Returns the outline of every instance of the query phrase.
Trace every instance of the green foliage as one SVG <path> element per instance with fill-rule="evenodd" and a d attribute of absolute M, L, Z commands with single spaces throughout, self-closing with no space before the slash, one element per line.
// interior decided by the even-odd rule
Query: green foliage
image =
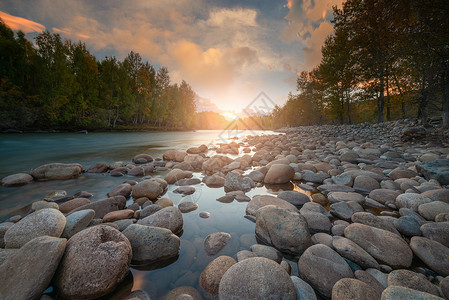
<path fill-rule="evenodd" d="M 100 62 L 91 54 L 84 43 L 61 39 L 60 35 L 44 31 L 35 38 L 36 48 L 27 40 L 22 32 L 15 33 L 0 20 L 0 129 L 11 128 L 26 129 L 35 128 L 60 128 L 64 129 L 79 128 L 140 128 L 151 129 L 162 127 L 189 129 L 193 124 L 193 116 L 195 112 L 194 93 L 191 87 L 184 81 L 179 85 L 171 85 L 168 69 L 162 66 L 158 71 L 137 53 L 131 51 L 123 61 L 119 61 L 114 57 L 107 57 Z"/>

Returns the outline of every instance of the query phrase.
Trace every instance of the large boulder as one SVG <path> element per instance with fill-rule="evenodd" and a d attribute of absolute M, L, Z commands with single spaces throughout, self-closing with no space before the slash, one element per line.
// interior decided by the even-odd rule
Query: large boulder
<path fill-rule="evenodd" d="M 224 187 L 225 191 L 225 192 L 238 191 L 242 191 L 246 192 L 251 190 L 251 189 L 255 187 L 255 183 L 254 182 L 251 178 L 242 176 L 232 172 L 229 172 L 225 177 Z"/>
<path fill-rule="evenodd" d="M 116 187 L 106 195 L 109 197 L 122 196 L 124 196 L 125 198 L 129 198 L 131 193 L 132 189 L 131 185 L 128 183 L 123 183 Z"/>
<path fill-rule="evenodd" d="M 359 280 L 350 278 L 343 278 L 338 281 L 332 288 L 332 300 L 345 300 L 349 299 L 354 300 L 376 300 L 380 299 L 381 294 L 373 288 L 367 284 Z"/>
<path fill-rule="evenodd" d="M 405 194 L 400 194 L 396 199 L 396 206 L 399 208 L 410 208 L 416 211 L 418 210 L 418 208 L 421 204 L 428 203 L 432 201 L 431 199 L 421 194 L 411 193 L 403 193 Z"/>
<path fill-rule="evenodd" d="M 83 210 L 75 212 L 66 217 L 66 224 L 63 232 L 61 236 L 61 237 L 69 239 L 75 234 L 83 230 L 88 227 L 89 223 L 91 222 L 95 215 L 95 211 L 91 209 L 85 209 L 87 210 Z"/>
<path fill-rule="evenodd" d="M 148 179 L 140 182 L 133 187 L 132 191 L 132 195 L 134 199 L 145 197 L 150 198 L 148 199 L 153 200 L 155 199 L 164 193 L 164 184 L 154 179 Z M 165 184 L 168 184 L 165 182 L 164 180 Z"/>
<path fill-rule="evenodd" d="M 84 205 L 90 204 L 92 202 L 87 198 L 76 198 L 60 204 L 59 205 L 59 210 L 63 213 L 65 214 L 70 212 L 75 209 Z"/>
<path fill-rule="evenodd" d="M 145 226 L 137 224 L 131 224 L 122 232 L 130 242 L 132 249 L 132 264 L 144 264 L 175 257 L 179 254 L 180 244 L 180 239 L 169 230 L 168 229 L 150 226 Z"/>
<path fill-rule="evenodd" d="M 278 264 L 270 259 L 256 257 L 254 258 L 249 258 L 231 266 L 222 277 L 219 286 L 219 299 L 223 300 L 240 299 L 256 300 L 257 299 L 273 299 L 296 300 L 296 292 L 295 287 L 287 272 Z"/>
<path fill-rule="evenodd" d="M 447 247 L 449 247 L 449 221 L 445 221 L 447 222 L 430 222 L 423 225 L 420 228 L 421 231 L 423 236 L 435 241 L 436 241 Z"/>
<path fill-rule="evenodd" d="M 336 252 L 327 246 L 320 244 L 309 247 L 304 253 L 303 253 L 298 262 L 298 271 L 300 276 L 314 288 L 316 292 L 325 297 L 330 298 L 332 294 L 332 288 L 336 282 L 343 278 L 354 278 L 353 273 L 347 262 Z"/>
<path fill-rule="evenodd" d="M 71 210 L 70 213 L 74 213 L 74 212 L 87 209 L 91 209 L 95 211 L 95 215 L 94 218 L 98 218 L 102 219 L 105 215 L 113 211 L 116 211 L 124 208 L 126 204 L 126 198 L 122 196 L 114 196 L 116 197 L 111 197 L 106 199 L 90 203 L 80 206 L 75 209 Z"/>
<path fill-rule="evenodd" d="M 211 262 L 209 264 L 206 268 L 201 274 L 200 279 L 200 284 L 203 289 L 208 293 L 212 295 L 218 295 L 220 282 L 223 276 L 230 267 L 237 263 L 232 257 L 226 256 L 219 256 Z"/>
<path fill-rule="evenodd" d="M 128 272 L 132 256 L 132 249 L 130 243 L 126 237 L 117 230 L 111 227 L 103 225 L 100 225 L 88 228 L 76 234 L 68 241 L 65 254 L 59 266 L 57 273 L 54 278 L 54 283 L 60 295 L 65 298 L 73 298 L 77 299 L 96 298 L 105 295 L 114 290 L 117 285 L 123 280 Z"/>
<path fill-rule="evenodd" d="M 173 184 L 178 180 L 186 178 L 186 175 L 183 170 L 179 169 L 172 169 L 164 178 L 164 180 L 169 184 Z"/>
<path fill-rule="evenodd" d="M 219 252 L 225 247 L 230 240 L 232 236 L 228 233 L 222 232 L 215 232 L 206 237 L 205 241 L 204 242 L 204 249 L 207 255 L 212 256 L 216 255 Z"/>
<path fill-rule="evenodd" d="M 151 226 L 165 228 L 171 230 L 175 234 L 181 233 L 183 226 L 183 219 L 181 211 L 176 207 L 169 207 L 163 208 L 148 216 L 138 221 L 137 224 L 148 226 Z"/>
<path fill-rule="evenodd" d="M 24 185 L 32 181 L 33 181 L 33 177 L 30 175 L 26 173 L 16 173 L 18 174 L 14 174 L 4 177 L 1 181 L 1 185 L 8 186 L 17 186 Z"/>
<path fill-rule="evenodd" d="M 367 252 L 379 262 L 390 266 L 393 268 L 407 268 L 412 264 L 413 254 L 407 243 L 398 235 L 385 230 L 369 226 L 362 224 L 354 223 L 345 228 L 344 233 L 345 237 L 351 240 L 357 244 Z"/>
<path fill-rule="evenodd" d="M 67 240 L 48 236 L 40 236 L 28 242 L 12 256 L 2 264 L 0 264 L 0 299 L 8 300 L 25 299 L 39 299 L 44 291 L 47 289 L 64 253 Z"/>
<path fill-rule="evenodd" d="M 414 254 L 418 257 L 431 269 L 437 273 L 444 276 L 449 276 L 449 248 L 448 248 L 436 241 L 434 241 L 424 237 L 412 237 L 410 242 L 410 246 Z"/>
<path fill-rule="evenodd" d="M 410 288 L 400 286 L 396 286 L 392 285 L 394 286 L 390 286 L 383 291 L 381 297 L 382 300 L 386 300 L 409 299 L 438 300 L 443 300 L 443 298 L 427 293 L 418 291 Z"/>
<path fill-rule="evenodd" d="M 258 209 L 265 206 L 270 205 L 271 205 L 275 206 L 279 208 L 288 209 L 293 211 L 298 212 L 297 208 L 293 205 L 286 201 L 273 196 L 267 195 L 257 195 L 252 198 L 252 199 L 247 205 L 246 210 L 246 214 L 253 216 L 255 216 Z"/>
<path fill-rule="evenodd" d="M 355 243 L 348 239 L 343 237 L 339 237 L 335 236 L 332 241 L 332 246 L 341 256 L 350 260 L 362 267 L 364 269 L 371 268 L 380 269 L 380 267 L 376 260 L 368 253 Z"/>
<path fill-rule="evenodd" d="M 440 213 L 449 213 L 449 204 L 445 202 L 439 201 L 431 201 L 433 202 L 426 203 L 419 205 L 418 210 L 419 214 L 429 221 L 435 221 L 435 217 Z"/>
<path fill-rule="evenodd" d="M 28 242 L 37 237 L 44 236 L 50 236 L 59 238 L 63 232 L 66 223 L 66 219 L 62 213 L 55 209 L 47 208 L 49 209 L 42 209 L 27 216 L 9 228 L 6 232 L 4 238 L 6 248 L 20 248 Z"/>
<path fill-rule="evenodd" d="M 281 184 L 290 182 L 293 178 L 295 174 L 294 170 L 291 166 L 283 164 L 273 164 L 269 169 L 263 181 L 267 184 Z"/>
<path fill-rule="evenodd" d="M 426 179 L 436 179 L 440 184 L 447 185 L 449 184 L 449 159 L 439 159 L 427 162 L 418 164 L 416 166 L 417 171 L 426 177 Z"/>
<path fill-rule="evenodd" d="M 46 180 L 55 180 L 75 178 L 81 174 L 82 170 L 82 165 L 74 163 L 73 164 L 53 163 L 50 164 L 46 164 L 39 167 L 31 171 L 31 175 L 37 180 L 41 181 Z"/>
<path fill-rule="evenodd" d="M 276 196 L 279 198 L 288 202 L 297 207 L 301 207 L 303 205 L 308 202 L 310 202 L 310 198 L 306 194 L 295 191 L 282 191 Z"/>
<path fill-rule="evenodd" d="M 395 270 L 389 273 L 388 278 L 388 286 L 400 286 L 405 287 L 439 296 L 439 292 L 437 287 L 428 280 L 425 275 L 408 270 L 402 269 L 399 270 Z"/>
<path fill-rule="evenodd" d="M 305 218 L 297 212 L 286 209 L 279 208 L 275 206 L 269 205 L 259 209 L 256 214 L 256 226 L 255 231 L 256 237 L 265 243 L 271 245 L 280 251 L 294 255 L 301 255 L 312 243 L 307 222 Z"/>

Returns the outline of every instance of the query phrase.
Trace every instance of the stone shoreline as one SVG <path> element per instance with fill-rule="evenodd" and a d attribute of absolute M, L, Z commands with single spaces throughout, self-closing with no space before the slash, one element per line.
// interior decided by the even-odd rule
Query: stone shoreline
<path fill-rule="evenodd" d="M 183 229 L 183 214 L 199 209 L 195 202 L 182 202 L 177 208 L 170 199 L 163 197 L 169 185 L 180 186 L 174 191 L 184 195 L 192 194 L 201 182 L 217 190 L 217 202 L 247 202 L 246 217 L 255 222 L 254 235 L 260 243 L 229 256 L 217 256 L 204 270 L 199 279 L 199 289 L 188 286 L 179 287 L 166 294 L 163 299 L 307 299 L 327 298 L 338 299 L 449 299 L 449 140 L 444 138 L 448 133 L 422 128 L 407 119 L 378 125 L 365 124 L 333 126 L 315 126 L 283 129 L 284 135 L 251 136 L 210 147 L 203 145 L 183 151 L 169 150 L 156 159 L 147 154 L 136 155 L 131 162 L 98 163 L 85 169 L 79 164 L 46 164 L 26 173 L 14 174 L 1 179 L 4 186 L 22 185 L 33 181 L 75 178 L 85 172 L 124 176 L 124 182 L 109 192 L 107 200 L 89 201 L 92 195 L 84 191 L 74 195 L 55 193 L 33 203 L 28 214 L 14 216 L 0 224 L 0 299 L 50 299 L 54 296 L 65 299 L 90 299 L 109 295 L 125 280 L 131 265 L 156 265 L 169 263 L 179 255 L 181 234 Z M 204 240 L 204 249 L 209 256 L 219 255 L 232 238 L 228 232 L 215 232 Z M 244 194 L 261 185 L 275 192 L 269 195 L 256 195 L 251 198 Z M 144 291 L 140 290 L 116 299 L 151 299 Z M 291 276 L 291 265 L 284 258 L 297 262 L 299 276 Z M 150 176 L 155 172 L 166 172 L 164 178 Z M 201 211 L 199 217 L 206 218 L 211 214 Z M 201 179 L 193 178 L 193 173 L 203 174 Z M 54 290 L 43 295 L 50 285 Z M 127 207 L 127 199 L 134 199 Z"/>

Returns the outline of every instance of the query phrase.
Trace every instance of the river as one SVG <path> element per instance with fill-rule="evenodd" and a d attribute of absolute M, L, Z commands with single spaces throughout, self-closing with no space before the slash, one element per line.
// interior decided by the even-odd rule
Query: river
<path fill-rule="evenodd" d="M 179 257 L 165 266 L 131 266 L 130 273 L 125 281 L 110 299 L 120 299 L 120 295 L 128 291 L 141 289 L 147 292 L 151 299 L 160 299 L 168 292 L 176 287 L 187 286 L 199 289 L 198 281 L 201 273 L 214 258 L 221 255 L 228 255 L 234 257 L 239 250 L 249 250 L 250 246 L 256 243 L 254 232 L 254 223 L 244 217 L 247 203 L 243 202 L 222 203 L 215 200 L 225 194 L 224 188 L 209 188 L 203 184 L 193 186 L 197 189 L 194 194 L 184 197 L 174 193 L 175 185 L 170 185 L 164 197 L 168 197 L 177 205 L 183 201 L 193 201 L 199 205 L 199 209 L 183 215 L 184 223 Z M 71 133 L 5 134 L 0 136 L 0 177 L 24 171 L 28 171 L 43 164 L 54 162 L 69 163 L 80 163 L 85 168 L 102 161 L 109 163 L 116 161 L 130 162 L 133 156 L 140 153 L 146 153 L 156 157 L 162 157 L 162 153 L 169 149 L 185 150 L 190 147 L 202 144 L 210 145 L 228 141 L 233 137 L 243 138 L 247 134 L 258 135 L 274 133 L 269 131 L 198 131 L 194 132 L 128 132 L 75 134 Z M 57 190 L 65 190 L 69 196 L 84 190 L 94 194 L 92 201 L 105 199 L 108 192 L 126 180 L 142 180 L 135 177 L 113 177 L 108 175 L 85 173 L 76 179 L 41 182 L 34 182 L 21 187 L 0 187 L 0 220 L 4 220 L 13 215 L 27 212 L 31 203 L 41 199 L 50 192 Z M 206 256 L 203 245 L 204 239 L 212 232 L 228 232 L 232 237 L 230 242 L 217 256 Z M 272 192 L 263 187 L 257 187 L 246 194 L 250 197 Z M 203 211 L 207 211 L 212 215 L 205 220 L 197 215 Z M 293 268 L 293 274 L 297 274 L 296 263 L 289 261 Z M 166 173 L 154 173 L 153 176 L 164 177 Z M 203 178 L 202 173 L 194 173 L 194 177 Z M 127 205 L 131 204 L 133 200 L 128 200 Z M 288 185 L 288 190 L 295 187 Z"/>

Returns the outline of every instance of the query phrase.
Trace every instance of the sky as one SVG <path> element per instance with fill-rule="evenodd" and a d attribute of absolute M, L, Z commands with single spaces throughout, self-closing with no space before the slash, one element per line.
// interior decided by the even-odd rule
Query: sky
<path fill-rule="evenodd" d="M 157 68 L 164 65 L 169 69 L 172 82 L 186 80 L 201 97 L 208 98 L 222 110 L 238 112 L 246 107 L 263 91 L 275 104 L 284 104 L 289 92 L 295 92 L 296 78 L 300 71 L 313 69 L 321 60 L 321 47 L 326 37 L 333 31 L 331 23 L 333 5 L 341 6 L 342 0 L 248 0 L 244 1 L 228 0 L 167 0 L 163 1 L 147 0 L 32 0 L 1 0 L 0 5 L 0 16 L 13 30 L 21 30 L 31 36 L 43 30 L 58 33 L 64 38 L 85 42 L 89 50 L 100 60 L 107 56 L 115 56 L 122 60 L 131 51 L 135 51 Z"/>

